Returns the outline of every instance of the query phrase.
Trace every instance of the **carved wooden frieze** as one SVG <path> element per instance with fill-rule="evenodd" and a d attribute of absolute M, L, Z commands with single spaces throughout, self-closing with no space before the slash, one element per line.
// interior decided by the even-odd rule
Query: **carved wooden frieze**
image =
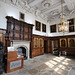
<path fill-rule="evenodd" d="M 7 18 L 7 32 L 9 36 L 9 39 L 12 40 L 26 40 L 31 41 L 32 37 L 32 29 L 34 25 L 26 23 L 27 22 L 20 21 L 12 17 L 9 16 L 5 17 Z"/>

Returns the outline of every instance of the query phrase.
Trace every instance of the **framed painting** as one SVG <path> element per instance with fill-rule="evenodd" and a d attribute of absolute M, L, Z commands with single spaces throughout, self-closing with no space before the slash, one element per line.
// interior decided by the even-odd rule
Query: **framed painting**
<path fill-rule="evenodd" d="M 74 29 L 75 25 L 74 27 L 75 24 L 74 23 L 75 19 L 74 18 L 72 19 L 67 20 L 69 21 L 69 32 L 75 32 L 75 27 Z"/>
<path fill-rule="evenodd" d="M 69 32 L 74 32 L 74 26 L 69 26 Z"/>
<path fill-rule="evenodd" d="M 35 20 L 35 30 L 41 31 L 41 22 Z"/>
<path fill-rule="evenodd" d="M 25 14 L 21 12 L 19 14 L 19 20 L 24 21 L 25 19 Z"/>
<path fill-rule="evenodd" d="M 68 38 L 68 47 L 71 48 L 75 48 L 75 38 Z"/>
<path fill-rule="evenodd" d="M 46 32 L 46 25 L 42 23 L 42 32 Z"/>
<path fill-rule="evenodd" d="M 60 41 L 60 47 L 64 48 L 67 47 L 67 42 L 66 38 L 61 38 Z"/>
<path fill-rule="evenodd" d="M 69 21 L 69 26 L 75 25 L 74 24 L 74 18 L 72 19 L 67 20 Z"/>
<path fill-rule="evenodd" d="M 56 24 L 50 26 L 50 31 L 51 33 L 55 33 L 57 31 L 56 28 Z"/>

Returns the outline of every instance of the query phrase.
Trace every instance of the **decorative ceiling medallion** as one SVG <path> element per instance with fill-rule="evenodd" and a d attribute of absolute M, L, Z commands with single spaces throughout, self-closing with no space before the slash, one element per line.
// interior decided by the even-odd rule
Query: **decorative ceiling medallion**
<path fill-rule="evenodd" d="M 43 1 L 42 2 L 42 7 L 45 8 L 49 8 L 52 4 L 52 0 L 45 0 Z"/>

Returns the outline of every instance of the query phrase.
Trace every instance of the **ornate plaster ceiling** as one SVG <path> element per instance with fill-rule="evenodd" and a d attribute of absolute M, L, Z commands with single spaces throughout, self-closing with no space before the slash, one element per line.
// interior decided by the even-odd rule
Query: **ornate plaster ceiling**
<path fill-rule="evenodd" d="M 45 8 L 50 8 L 50 5 L 51 7 L 53 2 L 52 1 L 54 0 L 45 0 L 41 2 L 42 7 Z"/>
<path fill-rule="evenodd" d="M 36 7 L 38 10 L 40 10 L 42 14 L 46 15 L 48 20 L 51 19 L 51 18 L 54 19 L 54 16 L 57 16 L 58 17 L 59 14 L 61 14 L 61 0 L 32 0 L 32 2 L 30 2 L 31 0 L 27 0 L 28 3 L 30 7 L 31 6 L 31 7 Z M 63 0 L 64 15 L 66 15 L 66 16 L 72 13 L 71 13 L 75 9 L 74 7 L 75 7 L 75 0 Z M 30 3 L 29 2 L 30 2 Z"/>
<path fill-rule="evenodd" d="M 47 20 L 48 21 L 52 20 L 56 18 L 60 18 L 61 14 L 61 0 L 0 0 L 5 2 L 8 3 L 12 3 L 12 4 L 17 6 L 18 8 L 20 6 L 21 7 L 27 11 L 28 12 L 32 13 L 32 14 L 40 17 Z M 64 16 L 65 14 L 65 16 L 69 16 L 70 17 L 75 11 L 75 0 L 63 0 Z"/>

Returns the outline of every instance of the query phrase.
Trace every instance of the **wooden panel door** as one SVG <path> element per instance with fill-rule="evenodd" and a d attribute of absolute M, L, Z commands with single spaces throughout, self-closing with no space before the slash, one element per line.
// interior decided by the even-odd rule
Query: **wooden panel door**
<path fill-rule="evenodd" d="M 43 38 L 39 38 L 39 45 L 40 51 L 40 55 L 44 54 L 44 42 Z"/>

